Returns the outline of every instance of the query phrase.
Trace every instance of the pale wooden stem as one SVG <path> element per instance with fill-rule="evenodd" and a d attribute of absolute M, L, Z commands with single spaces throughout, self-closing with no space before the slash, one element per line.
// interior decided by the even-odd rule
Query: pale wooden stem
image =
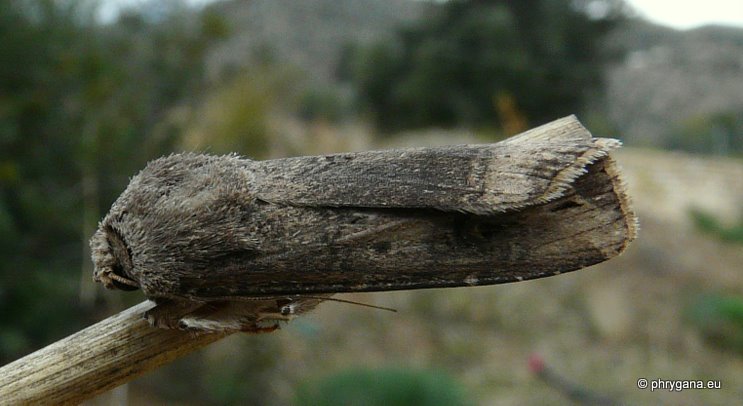
<path fill-rule="evenodd" d="M 206 334 L 196 335 L 186 332 L 151 327 L 142 317 L 142 313 L 154 306 L 153 302 L 143 302 L 96 324 L 0 368 L 0 404 L 76 404 L 131 380 L 144 373 L 224 337 L 226 334 Z"/>

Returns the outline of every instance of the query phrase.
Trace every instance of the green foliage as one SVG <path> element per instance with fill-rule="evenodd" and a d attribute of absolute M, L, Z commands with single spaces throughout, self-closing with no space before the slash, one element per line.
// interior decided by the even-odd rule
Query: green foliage
<path fill-rule="evenodd" d="M 742 221 L 735 225 L 727 227 L 721 224 L 717 218 L 710 214 L 699 210 L 692 210 L 691 213 L 692 219 L 695 225 L 699 230 L 717 237 L 724 241 L 732 243 L 743 244 L 743 221 Z"/>
<path fill-rule="evenodd" d="M 743 354 L 743 298 L 738 296 L 715 294 L 709 294 L 700 297 L 687 308 L 687 317 L 694 326 L 708 342 L 720 348 L 734 351 Z M 743 244 L 743 222 L 730 227 L 725 227 L 712 215 L 699 210 L 692 210 L 691 215 L 696 227 L 703 232 L 710 234 L 724 241 L 735 244 Z"/>
<path fill-rule="evenodd" d="M 292 71 L 270 64 L 254 66 L 239 73 L 222 84 L 215 86 L 185 122 L 180 123 L 184 132 L 182 145 L 186 150 L 197 151 L 207 150 L 212 153 L 222 154 L 236 152 L 255 158 L 267 158 L 270 152 L 271 138 L 276 138 L 277 134 L 270 121 L 271 115 L 278 104 L 286 107 L 294 104 L 292 100 L 290 85 L 296 82 Z"/>
<path fill-rule="evenodd" d="M 687 120 L 680 126 L 672 130 L 666 138 L 666 148 L 677 149 L 697 153 L 724 155 L 743 155 L 743 111 L 713 114 L 695 117 Z"/>
<path fill-rule="evenodd" d="M 170 404 L 245 405 L 256 405 L 275 404 L 275 377 L 277 365 L 282 356 L 281 344 L 271 335 L 233 335 L 211 346 L 207 349 L 178 359 L 153 372 L 147 379 L 136 381 L 134 385 L 143 385 L 147 390 Z"/>
<path fill-rule="evenodd" d="M 708 342 L 723 349 L 733 350 L 743 355 L 743 298 L 736 296 L 709 294 L 698 298 L 687 310 L 687 317 Z"/>
<path fill-rule="evenodd" d="M 336 122 L 340 120 L 346 112 L 345 103 L 339 92 L 329 87 L 317 88 L 319 87 L 307 88 L 299 101 L 299 114 L 305 121 L 322 120 Z"/>
<path fill-rule="evenodd" d="M 453 126 L 457 125 L 501 127 L 508 132 L 523 130 L 530 123 L 539 123 L 582 110 L 589 94 L 599 90 L 602 84 L 602 69 L 609 56 L 602 48 L 602 39 L 620 20 L 618 12 L 609 12 L 600 18 L 589 17 L 580 6 L 585 3 L 566 0 L 504 0 L 474 1 L 451 1 L 439 5 L 431 17 L 400 31 L 392 41 L 387 41 L 346 53 L 340 71 L 351 78 L 362 106 L 371 112 L 378 125 L 385 130 L 433 126 Z M 617 2 L 605 1 L 608 10 L 618 10 Z"/>
<path fill-rule="evenodd" d="M 163 7 L 157 21 L 146 15 L 130 12 L 113 25 L 96 24 L 94 2 L 8 0 L 0 2 L 0 168 L 0 332 L 0 362 L 5 362 L 89 324 L 90 311 L 78 304 L 79 280 L 87 241 L 103 208 L 108 207 L 128 182 L 128 178 L 148 160 L 171 149 L 176 139 L 152 137 L 152 130 L 173 106 L 182 102 L 202 87 L 202 59 L 208 46 L 225 34 L 214 16 L 191 15 L 176 7 Z"/>
<path fill-rule="evenodd" d="M 206 369 L 204 376 L 200 379 L 204 382 L 205 392 L 209 404 L 232 405 L 259 404 L 269 404 L 274 393 L 270 390 L 274 372 L 283 350 L 273 337 L 265 336 L 257 338 L 253 336 L 238 337 L 239 345 L 235 346 L 234 350 L 213 361 Z"/>
<path fill-rule="evenodd" d="M 446 374 L 432 371 L 420 371 L 392 368 L 374 370 L 362 369 L 345 371 L 328 377 L 317 383 L 303 385 L 298 392 L 296 399 L 296 405 L 330 406 L 335 405 L 374 406 L 417 405 L 426 406 L 445 405 L 450 406 L 471 404 L 466 399 L 463 388 Z"/>

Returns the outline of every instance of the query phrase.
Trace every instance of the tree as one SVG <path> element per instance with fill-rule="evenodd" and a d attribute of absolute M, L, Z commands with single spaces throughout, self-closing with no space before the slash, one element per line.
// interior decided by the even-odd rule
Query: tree
<path fill-rule="evenodd" d="M 158 125 L 174 106 L 185 102 L 203 86 L 202 62 L 209 45 L 223 35 L 215 16 L 205 11 L 197 15 L 175 7 L 155 19 L 132 11 L 113 24 L 101 25 L 95 21 L 95 9 L 86 2 L 51 0 L 0 2 L 0 171 L 0 364 L 88 324 L 92 309 L 77 303 L 81 264 L 88 264 L 87 241 L 102 213 L 99 208 L 109 207 L 128 182 L 128 178 L 149 160 L 171 150 L 175 136 L 153 136 Z M 88 269 L 83 276 L 85 283 L 92 279 Z"/>
<path fill-rule="evenodd" d="M 601 75 L 605 63 L 610 55 L 602 50 L 602 39 L 620 20 L 621 2 L 605 1 L 605 9 L 570 0 L 471 0 L 467 1 L 450 1 L 436 7 L 429 17 L 399 31 L 392 41 L 382 42 L 348 53 L 342 69 L 354 85 L 362 108 L 368 111 L 381 129 L 387 131 L 428 126 L 475 126 L 496 127 L 512 133 L 566 114 L 582 111 L 588 95 L 599 90 L 602 84 Z"/>

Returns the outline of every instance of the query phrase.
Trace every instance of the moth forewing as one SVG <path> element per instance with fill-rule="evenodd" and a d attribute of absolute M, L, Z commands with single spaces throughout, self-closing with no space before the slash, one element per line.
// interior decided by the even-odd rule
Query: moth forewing
<path fill-rule="evenodd" d="M 587 165 L 608 155 L 609 151 L 621 145 L 615 140 L 594 138 L 574 117 L 570 116 L 495 144 L 469 145 L 457 145 L 434 148 L 412 148 L 291 158 L 252 162 L 249 164 L 250 172 L 255 175 L 254 191 L 257 197 L 268 202 L 310 207 L 424 208 L 485 215 L 514 210 L 547 202 L 560 197 L 576 177 L 585 172 Z"/>
<path fill-rule="evenodd" d="M 621 252 L 633 234 L 631 223 L 626 221 L 624 203 L 614 192 L 611 176 L 606 169 L 609 162 L 603 160 L 589 166 L 587 174 L 579 178 L 562 197 L 548 203 L 510 212 L 479 215 L 430 209 L 388 209 L 304 207 L 271 205 L 263 215 L 272 218 L 301 218 L 301 221 L 267 222 L 259 232 L 271 249 L 251 259 L 248 266 L 219 276 L 225 283 L 215 285 L 201 278 L 182 279 L 180 286 L 196 297 L 232 298 L 249 295 L 280 295 L 364 291 L 375 291 L 493 284 L 529 279 L 571 271 L 603 261 Z"/>
<path fill-rule="evenodd" d="M 613 140 L 592 138 L 574 117 L 565 118 L 496 144 L 404 149 L 259 161 L 253 161 L 236 156 L 174 155 L 151 162 L 132 182 L 105 217 L 91 243 L 96 270 L 95 278 L 109 287 L 138 286 L 164 310 L 147 314 L 154 326 L 207 330 L 271 331 L 277 323 L 314 308 L 325 295 L 341 292 L 374 291 L 495 284 L 549 276 L 595 264 L 619 254 L 635 236 L 635 219 L 609 151 L 620 144 Z"/>

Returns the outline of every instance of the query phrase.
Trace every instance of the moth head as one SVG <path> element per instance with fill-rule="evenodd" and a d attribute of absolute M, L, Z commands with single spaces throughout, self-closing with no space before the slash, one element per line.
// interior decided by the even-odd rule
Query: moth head
<path fill-rule="evenodd" d="M 94 281 L 102 283 L 108 289 L 135 290 L 140 287 L 138 282 L 130 277 L 132 266 L 131 255 L 124 240 L 121 237 L 112 227 L 101 224 L 93 236 L 90 241 L 91 252 L 94 265 Z"/>

